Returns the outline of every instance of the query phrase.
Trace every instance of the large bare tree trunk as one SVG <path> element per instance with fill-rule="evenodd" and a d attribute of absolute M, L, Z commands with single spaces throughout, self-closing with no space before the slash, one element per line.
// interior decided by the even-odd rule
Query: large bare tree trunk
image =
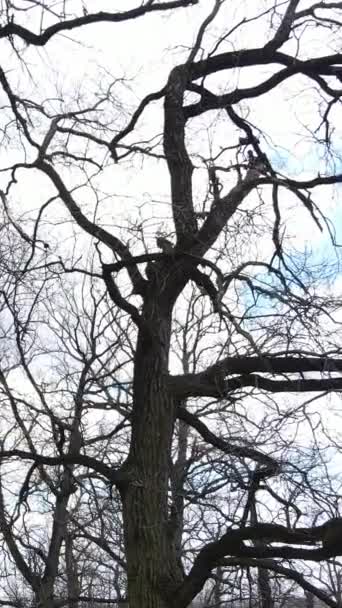
<path fill-rule="evenodd" d="M 171 445 L 175 416 L 175 403 L 168 393 L 165 381 L 167 370 L 171 320 L 169 312 L 160 310 L 156 302 L 145 307 L 145 315 L 154 331 L 152 336 L 140 331 L 135 358 L 134 383 L 134 402 L 132 426 L 132 436 L 129 456 L 123 468 L 129 473 L 130 481 L 122 490 L 123 512 L 127 564 L 128 568 L 128 591 L 130 608 L 165 608 L 168 604 L 167 599 L 181 582 L 182 578 L 172 537 L 169 531 L 168 512 L 168 491 Z"/>

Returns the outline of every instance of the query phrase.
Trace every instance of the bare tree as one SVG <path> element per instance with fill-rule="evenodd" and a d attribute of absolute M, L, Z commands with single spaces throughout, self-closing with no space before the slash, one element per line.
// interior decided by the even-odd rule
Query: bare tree
<path fill-rule="evenodd" d="M 0 363 L 0 383 L 2 406 L 0 519 L 5 568 L 20 578 L 19 590 L 38 608 L 120 603 L 126 590 L 130 608 L 183 608 L 209 587 L 216 570 L 216 604 L 222 587 L 232 592 L 252 585 L 251 571 L 256 568 L 263 607 L 273 605 L 269 572 L 285 577 L 335 607 L 337 601 L 303 575 L 305 562 L 325 562 L 341 554 L 342 524 L 339 509 L 340 478 L 328 467 L 328 451 L 338 455 L 341 446 L 330 419 L 323 417 L 329 394 L 341 391 L 340 300 L 330 287 L 339 263 L 328 259 L 322 266 L 297 244 L 302 223 L 336 241 L 324 203 L 341 181 L 337 114 L 341 97 L 342 59 L 336 34 L 341 25 L 342 2 L 260 1 L 246 6 L 239 2 L 185 0 L 149 1 L 114 12 L 89 2 L 7 1 L 2 2 L 0 31 L 4 52 L 0 74 L 2 113 L 1 199 L 3 208 L 2 234 L 11 234 L 2 244 L 1 338 L 5 354 Z M 179 43 L 179 22 L 174 21 L 175 52 L 160 62 L 163 85 L 134 105 L 127 80 L 102 68 L 86 83 L 94 89 L 68 91 L 61 72 L 50 92 L 50 69 L 69 60 L 71 47 L 89 56 L 84 39 L 96 26 L 100 46 L 105 23 L 117 33 L 122 27 L 167 27 L 182 11 L 198 29 L 188 29 Z M 294 128 L 290 145 L 269 125 L 271 109 L 294 98 L 301 133 Z M 305 134 L 311 145 L 312 162 L 301 177 L 291 165 L 289 152 L 280 167 L 279 150 L 286 145 L 300 146 Z M 266 120 L 255 110 L 262 99 L 270 110 Z M 53 50 L 46 67 L 39 47 Z M 17 584 L 7 605 L 19 605 Z M 309 113 L 304 111 L 303 90 L 312 102 Z M 132 206 L 129 202 L 131 184 L 136 188 Z M 94 582 L 94 563 L 102 570 Z M 124 206 L 119 187 L 127 188 Z M 37 532 L 37 517 L 46 524 Z M 316 49 L 323 42 L 326 55 Z M 105 587 L 112 576 L 112 591 Z M 133 52 L 142 53 L 136 41 Z"/>

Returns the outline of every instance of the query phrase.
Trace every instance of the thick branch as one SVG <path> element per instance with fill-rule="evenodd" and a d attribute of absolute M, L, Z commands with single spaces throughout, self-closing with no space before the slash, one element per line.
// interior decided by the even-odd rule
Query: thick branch
<path fill-rule="evenodd" d="M 186 119 L 184 114 L 183 101 L 184 93 L 188 79 L 188 69 L 182 66 L 172 70 L 166 87 L 165 102 L 164 145 L 164 150 L 170 174 L 172 207 L 173 215 L 177 237 L 177 243 L 180 249 L 187 249 L 197 231 L 197 223 L 193 206 L 192 189 L 192 177 L 193 167 L 185 146 L 185 129 Z"/>
<path fill-rule="evenodd" d="M 333 9 L 342 10 L 342 1 L 334 2 L 330 2 L 327 5 L 325 1 L 321 1 L 314 4 L 307 8 L 297 12 L 295 16 L 296 20 L 298 20 L 310 16 L 315 16 L 315 11 L 319 9 L 320 10 L 329 10 Z"/>
<path fill-rule="evenodd" d="M 174 377 L 169 379 L 169 387 L 173 394 L 179 399 L 185 399 L 191 397 L 211 397 L 221 399 L 235 391 L 240 390 L 244 387 L 252 387 L 272 393 L 278 393 L 295 392 L 293 393 L 342 391 L 342 378 L 317 379 L 277 380 L 271 380 L 258 375 L 248 375 L 235 377 L 219 384 L 214 379 L 192 383 L 185 376 L 183 381 L 174 381 Z"/>
<path fill-rule="evenodd" d="M 89 456 L 81 454 L 57 456 L 45 456 L 41 454 L 33 453 L 17 449 L 11 450 L 0 450 L 0 462 L 8 459 L 12 459 L 16 458 L 22 460 L 34 461 L 38 464 L 50 466 L 67 465 L 80 465 L 92 469 L 107 479 L 114 484 L 118 484 L 127 482 L 127 476 L 119 471 L 114 469 L 103 462 Z"/>
<path fill-rule="evenodd" d="M 102 276 L 107 289 L 109 295 L 112 301 L 120 308 L 125 311 L 129 314 L 136 325 L 142 329 L 147 329 L 147 327 L 143 327 L 143 322 L 139 313 L 138 309 L 133 305 L 125 298 L 121 294 L 114 280 L 112 279 L 110 271 L 103 264 L 103 271 Z"/>
<path fill-rule="evenodd" d="M 166 88 L 164 86 L 161 90 L 154 93 L 148 94 L 141 102 L 136 110 L 133 114 L 127 126 L 115 136 L 112 140 L 110 144 L 110 148 L 113 159 L 117 162 L 118 158 L 116 148 L 119 142 L 127 135 L 134 130 L 139 118 L 142 114 L 146 107 L 152 102 L 160 99 L 165 96 Z"/>
<path fill-rule="evenodd" d="M 318 392 L 322 391 L 342 390 L 342 378 L 298 379 L 272 380 L 254 373 L 260 372 L 272 374 L 316 372 L 322 373 L 342 371 L 342 359 L 286 357 L 282 358 L 272 357 L 245 357 L 237 358 L 227 357 L 227 358 L 208 368 L 202 373 L 170 376 L 168 380 L 170 390 L 181 400 L 190 397 L 207 396 L 220 398 L 233 391 L 249 386 L 272 392 Z"/>
<path fill-rule="evenodd" d="M 245 179 L 234 186 L 228 194 L 220 199 L 213 206 L 208 217 L 204 223 L 197 236 L 196 243 L 191 249 L 191 253 L 200 256 L 204 255 L 207 250 L 213 245 L 220 234 L 223 228 L 246 197 L 257 184 L 257 180 Z"/>
<path fill-rule="evenodd" d="M 171 253 L 148 253 L 137 256 L 131 257 L 127 260 L 123 260 L 114 263 L 102 265 L 104 271 L 112 273 L 113 272 L 117 272 L 124 268 L 128 268 L 136 264 L 152 261 L 165 261 L 166 255 L 172 260 L 184 259 L 204 267 L 211 268 L 218 277 L 218 280 L 224 281 L 224 277 L 216 264 L 210 260 L 205 258 L 180 251 L 176 251 L 173 249 Z"/>
<path fill-rule="evenodd" d="M 264 357 L 240 357 L 242 358 L 227 357 L 207 369 L 204 373 L 209 375 L 216 374 L 219 372 L 223 372 L 227 374 L 242 374 L 260 372 L 276 374 L 283 373 L 325 372 L 333 372 L 342 371 L 342 358 L 312 357 L 278 357 L 266 356 Z"/>
<path fill-rule="evenodd" d="M 266 466 L 269 473 L 269 475 L 276 474 L 279 468 L 277 461 L 271 457 L 247 446 L 239 446 L 231 444 L 216 435 L 197 417 L 180 405 L 177 410 L 177 417 L 185 422 L 197 431 L 205 441 L 225 453 L 231 455 L 250 459 L 258 462 Z"/>
<path fill-rule="evenodd" d="M 222 565 L 226 567 L 251 567 L 267 569 L 282 575 L 289 579 L 294 581 L 304 589 L 308 591 L 332 608 L 337 608 L 338 604 L 333 598 L 321 589 L 313 585 L 305 579 L 304 575 L 300 572 L 291 568 L 285 567 L 281 565 L 276 561 L 271 559 L 253 559 L 243 558 L 237 559 L 233 558 L 229 558 L 221 561 Z"/>
<path fill-rule="evenodd" d="M 280 25 L 277 30 L 276 34 L 270 42 L 268 42 L 265 48 L 274 51 L 281 47 L 288 39 L 290 35 L 292 25 L 296 17 L 296 9 L 299 4 L 300 0 L 290 0 Z"/>
<path fill-rule="evenodd" d="M 317 539 L 311 537 L 316 528 L 301 529 L 300 531 L 290 530 L 281 525 L 269 524 L 257 524 L 257 525 L 234 530 L 230 529 L 217 541 L 209 543 L 200 551 L 189 574 L 177 594 L 173 606 L 184 607 L 201 591 L 213 568 L 217 566 L 220 560 L 225 557 L 231 555 L 244 558 L 259 558 L 281 557 L 287 559 L 301 559 L 315 561 L 325 560 L 333 555 L 328 554 L 327 549 L 310 549 L 289 547 L 257 546 L 246 546 L 243 541 L 265 540 L 266 542 L 300 544 L 315 543 Z M 335 557 L 341 549 L 336 546 Z"/>
<path fill-rule="evenodd" d="M 223 70 L 240 67 L 249 67 L 257 65 L 280 64 L 289 67 L 293 66 L 299 72 L 310 74 L 315 74 L 334 75 L 341 72 L 341 67 L 337 65 L 342 63 L 342 54 L 338 53 L 306 60 L 301 60 L 282 52 L 277 51 L 273 52 L 265 47 L 228 52 L 216 55 L 192 64 L 188 79 L 192 81 Z"/>
<path fill-rule="evenodd" d="M 294 66 L 290 66 L 280 70 L 264 81 L 254 86 L 243 88 L 237 88 L 229 93 L 220 95 L 216 95 L 207 90 L 203 91 L 202 87 L 195 85 L 188 86 L 189 90 L 195 90 L 199 93 L 202 88 L 201 97 L 199 102 L 187 105 L 184 109 L 186 119 L 198 116 L 210 110 L 224 108 L 229 105 L 236 104 L 245 99 L 258 97 L 270 91 L 290 77 L 299 72 L 299 69 Z"/>
<path fill-rule="evenodd" d="M 10 38 L 14 36 L 18 36 L 28 44 L 43 46 L 55 35 L 62 32 L 73 30 L 82 26 L 97 23 L 116 23 L 135 19 L 142 16 L 147 13 L 168 10 L 197 4 L 199 0 L 171 0 L 167 2 L 149 3 L 133 9 L 116 13 L 104 12 L 99 12 L 86 15 L 76 18 L 59 22 L 49 27 L 40 34 L 36 34 L 24 27 L 11 21 L 0 29 L 0 38 Z"/>

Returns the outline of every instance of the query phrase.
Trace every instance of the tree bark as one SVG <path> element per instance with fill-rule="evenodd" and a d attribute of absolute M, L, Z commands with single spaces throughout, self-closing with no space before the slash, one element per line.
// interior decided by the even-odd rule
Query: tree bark
<path fill-rule="evenodd" d="M 187 457 L 187 452 L 189 429 L 188 425 L 183 421 L 179 419 L 178 434 L 178 452 L 177 459 L 174 465 L 172 485 L 173 485 L 173 500 L 171 516 L 172 520 L 172 533 L 173 533 L 178 562 L 182 569 L 182 545 L 184 522 L 184 499 L 183 490 L 185 473 L 185 469 Z"/>
<path fill-rule="evenodd" d="M 134 364 L 132 435 L 129 455 L 123 467 L 130 480 L 121 490 L 126 554 L 128 573 L 128 592 L 130 608 L 167 608 L 168 599 L 182 581 L 182 574 L 178 564 L 174 542 L 169 530 L 168 497 L 171 445 L 176 413 L 176 403 L 167 390 L 166 377 L 168 370 L 168 355 L 170 340 L 171 316 L 169 310 L 163 310 L 156 299 L 144 305 L 144 316 L 152 330 L 149 336 L 143 329 L 139 333 Z"/>

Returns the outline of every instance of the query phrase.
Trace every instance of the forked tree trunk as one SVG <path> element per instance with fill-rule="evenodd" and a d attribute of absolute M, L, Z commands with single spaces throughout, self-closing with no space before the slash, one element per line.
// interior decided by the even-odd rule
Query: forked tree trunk
<path fill-rule="evenodd" d="M 129 455 L 123 469 L 129 473 L 130 481 L 122 490 L 123 511 L 126 557 L 128 572 L 128 596 L 130 608 L 166 608 L 172 598 L 172 593 L 182 580 L 182 576 L 177 560 L 174 542 L 170 534 L 168 524 L 168 489 L 171 445 L 175 416 L 175 403 L 169 395 L 166 387 L 165 378 L 168 371 L 168 356 L 171 320 L 170 314 L 156 310 L 157 305 L 152 306 L 145 314 L 153 331 L 152 337 L 140 331 L 134 364 L 134 394 L 131 443 Z"/>

